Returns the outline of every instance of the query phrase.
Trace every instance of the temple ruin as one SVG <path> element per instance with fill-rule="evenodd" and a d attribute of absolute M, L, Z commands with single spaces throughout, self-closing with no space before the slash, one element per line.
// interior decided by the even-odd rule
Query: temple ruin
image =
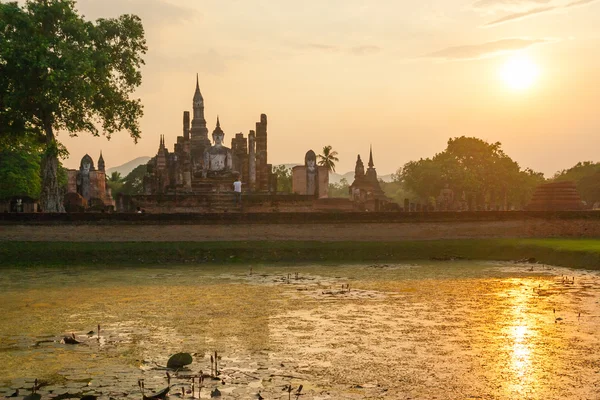
<path fill-rule="evenodd" d="M 276 187 L 276 180 L 272 170 L 272 165 L 267 162 L 267 116 L 262 114 L 255 130 L 250 130 L 248 136 L 244 137 L 243 133 L 237 133 L 231 140 L 231 147 L 225 147 L 224 142 L 225 134 L 217 117 L 216 126 L 212 133 L 212 143 L 209 138 L 207 124 L 204 113 L 204 101 L 197 78 L 195 92 L 193 98 L 193 112 L 191 121 L 189 111 L 183 112 L 183 134 L 177 138 L 172 152 L 166 148 L 164 135 L 161 136 L 157 153 L 147 164 L 147 175 L 144 180 L 144 191 L 146 195 L 177 194 L 195 194 L 204 195 L 229 191 L 234 180 L 239 176 L 243 184 L 244 192 L 259 193 L 273 192 Z"/>
<path fill-rule="evenodd" d="M 111 189 L 107 186 L 107 178 L 105 168 L 105 162 L 101 152 L 98 161 L 98 169 L 95 168 L 93 159 L 87 153 L 81 160 L 79 169 L 73 169 L 67 170 L 68 179 L 67 188 L 67 192 L 65 196 L 65 206 L 68 211 L 83 211 L 87 209 L 92 209 L 98 211 L 110 211 L 114 209 L 115 203 L 112 197 Z M 73 210 L 69 207 L 73 205 L 77 205 Z"/>

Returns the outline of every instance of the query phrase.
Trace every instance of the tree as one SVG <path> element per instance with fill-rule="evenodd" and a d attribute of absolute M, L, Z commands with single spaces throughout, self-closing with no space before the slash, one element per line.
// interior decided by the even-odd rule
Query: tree
<path fill-rule="evenodd" d="M 123 179 L 122 192 L 127 195 L 136 195 L 144 193 L 144 188 L 143 181 L 147 171 L 147 164 L 141 164 L 134 169 Z M 112 194 L 116 196 L 117 192 Z"/>
<path fill-rule="evenodd" d="M 288 168 L 284 165 L 279 165 L 273 169 L 273 173 L 277 176 L 277 192 L 292 193 L 292 172 L 291 168 Z"/>
<path fill-rule="evenodd" d="M 141 84 L 142 55 L 147 51 L 141 19 L 132 15 L 123 15 L 115 19 L 99 19 L 94 23 L 85 20 L 77 13 L 74 0 L 28 0 L 22 8 L 16 2 L 0 3 L 0 136 L 17 138 L 29 136 L 43 145 L 41 204 L 43 210 L 50 212 L 64 211 L 58 180 L 60 145 L 56 139 L 57 132 L 63 131 L 75 137 L 79 132 L 88 132 L 95 136 L 102 134 L 96 125 L 100 123 L 103 134 L 107 136 L 122 130 L 128 131 L 136 143 L 140 135 L 138 119 L 143 115 L 140 99 L 129 99 L 130 94 Z"/>
<path fill-rule="evenodd" d="M 41 187 L 40 164 L 41 156 L 39 150 L 35 149 L 22 148 L 20 149 L 8 149 L 0 150 L 0 198 L 7 198 L 15 196 L 27 196 L 35 199 L 39 198 Z"/>
<path fill-rule="evenodd" d="M 349 184 L 346 178 L 341 178 L 340 183 L 330 183 L 328 187 L 328 196 L 331 198 L 350 198 L 349 189 Z"/>
<path fill-rule="evenodd" d="M 122 180 L 121 173 L 117 171 L 113 171 L 110 176 L 109 179 L 110 182 L 121 182 Z"/>
<path fill-rule="evenodd" d="M 107 181 L 107 186 L 111 189 L 112 197 L 115 198 L 120 193 L 121 193 L 124 185 L 124 181 L 121 175 L 118 171 L 113 171 Z"/>
<path fill-rule="evenodd" d="M 338 154 L 337 151 L 332 151 L 332 146 L 328 145 L 323 148 L 323 154 L 319 154 L 317 157 L 319 158 L 318 165 L 327 167 L 329 172 L 335 172 L 335 163 L 340 161 L 337 157 Z"/>
<path fill-rule="evenodd" d="M 478 138 L 464 137 L 449 139 L 447 148 L 433 157 L 409 162 L 394 175 L 395 180 L 403 183 L 406 189 L 416 194 L 421 201 L 429 201 L 432 197 L 437 198 L 446 186 L 453 190 L 458 197 L 464 195 L 474 201 L 478 206 L 505 207 L 510 203 L 525 206 L 528 202 L 536 186 L 544 181 L 543 175 L 527 169 L 522 171 L 518 164 L 504 153 L 499 142 L 489 143 Z"/>
<path fill-rule="evenodd" d="M 589 206 L 593 206 L 594 203 L 600 201 L 600 162 L 596 163 L 589 161 L 576 163 L 576 165 L 566 170 L 563 170 L 555 174 L 553 180 L 556 181 L 571 181 L 575 182 L 578 191 L 581 197 Z"/>

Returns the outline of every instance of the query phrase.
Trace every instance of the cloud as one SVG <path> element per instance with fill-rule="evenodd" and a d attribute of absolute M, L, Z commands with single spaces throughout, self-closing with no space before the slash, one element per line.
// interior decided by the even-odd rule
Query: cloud
<path fill-rule="evenodd" d="M 293 48 L 297 50 L 312 50 L 332 53 L 333 52 L 337 52 L 341 49 L 338 46 L 320 43 L 287 43 L 288 46 Z"/>
<path fill-rule="evenodd" d="M 529 8 L 533 7 L 537 7 L 541 5 L 550 3 L 556 0 L 479 0 L 473 3 L 473 8 L 477 10 L 494 11 L 498 10 L 511 11 L 523 11 Z"/>
<path fill-rule="evenodd" d="M 355 46 L 348 48 L 342 47 L 335 45 L 326 44 L 320 43 L 288 43 L 287 45 L 295 49 L 300 50 L 311 50 L 324 52 L 329 53 L 346 52 L 357 56 L 375 54 L 381 50 L 380 46 L 372 45 L 365 45 Z"/>
<path fill-rule="evenodd" d="M 542 39 L 506 38 L 497 41 L 482 43 L 484 44 L 457 46 L 450 47 L 421 56 L 425 58 L 436 58 L 448 60 L 470 60 L 494 57 L 502 54 L 516 51 L 538 44 L 550 42 L 550 40 Z"/>
<path fill-rule="evenodd" d="M 188 20 L 194 17 L 196 13 L 194 10 L 172 4 L 163 0 L 79 0 L 77 3 L 77 9 L 87 17 L 93 19 L 115 17 L 122 14 L 134 14 L 139 16 L 145 25 L 149 23 L 155 25 L 164 25 L 173 24 Z"/>
<path fill-rule="evenodd" d="M 564 10 L 569 8 L 588 5 L 598 1 L 599 0 L 577 0 L 566 3 L 556 4 L 543 7 L 538 7 L 521 12 L 514 13 L 490 22 L 483 26 L 487 27 L 493 26 L 526 18 L 540 14 L 557 10 Z"/>
<path fill-rule="evenodd" d="M 352 54 L 357 55 L 367 55 L 374 54 L 380 51 L 382 49 L 378 46 L 372 45 L 365 45 L 361 46 L 357 46 L 353 47 L 349 50 Z"/>

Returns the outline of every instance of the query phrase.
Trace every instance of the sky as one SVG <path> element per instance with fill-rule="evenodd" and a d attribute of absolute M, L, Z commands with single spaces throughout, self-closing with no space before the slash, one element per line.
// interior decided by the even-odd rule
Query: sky
<path fill-rule="evenodd" d="M 198 73 L 210 133 L 219 114 L 227 145 L 235 133 L 252 130 L 261 113 L 268 114 L 268 161 L 274 165 L 301 162 L 309 148 L 318 153 L 327 144 L 339 153 L 338 173 L 353 170 L 357 154 L 366 159 L 371 144 L 378 174 L 392 173 L 409 161 L 432 156 L 444 150 L 449 137 L 475 136 L 491 142 L 501 142 L 506 153 L 521 165 L 551 175 L 584 160 L 600 161 L 600 29 L 600 0 L 142 0 L 79 0 L 76 8 L 90 20 L 133 12 L 142 18 L 149 48 L 143 69 L 143 83 L 135 94 L 143 102 L 142 138 L 136 145 L 126 132 L 114 134 L 110 141 L 84 134 L 77 137 L 59 136 L 71 154 L 64 164 L 75 169 L 86 152 L 97 160 L 101 149 L 108 169 L 141 156 L 155 156 L 161 134 L 170 150 L 182 131 L 182 112 L 190 109 Z M 535 68 L 535 77 L 528 88 L 515 89 L 503 77 L 504 66 L 510 59 L 524 59 Z"/>

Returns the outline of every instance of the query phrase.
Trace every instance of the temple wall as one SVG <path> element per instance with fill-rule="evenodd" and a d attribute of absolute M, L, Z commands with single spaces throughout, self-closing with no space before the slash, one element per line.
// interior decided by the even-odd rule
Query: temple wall
<path fill-rule="evenodd" d="M 292 192 L 295 194 L 306 195 L 307 181 L 306 166 L 294 166 L 292 169 Z"/>
<path fill-rule="evenodd" d="M 67 192 L 70 193 L 76 193 L 77 191 L 77 176 L 78 170 L 67 170 Z"/>
<path fill-rule="evenodd" d="M 319 198 L 324 198 L 328 197 L 329 177 L 329 172 L 327 168 L 323 166 L 319 166 L 318 168 L 319 174 Z"/>
<path fill-rule="evenodd" d="M 306 166 L 296 166 L 292 168 L 292 191 L 294 194 L 307 195 L 307 175 Z M 320 165 L 318 177 L 319 198 L 324 198 L 328 197 L 329 173 L 326 167 Z"/>
<path fill-rule="evenodd" d="M 416 213 L 412 216 L 408 213 L 364 213 L 350 214 L 320 213 L 306 214 L 294 213 L 197 215 L 105 214 L 0 214 L 0 240 L 37 241 L 96 241 L 99 236 L 108 241 L 229 241 L 272 240 L 367 241 L 430 240 L 439 239 L 496 238 L 600 238 L 600 213 L 560 214 L 540 214 L 536 217 L 530 217 L 528 213 L 507 213 L 512 216 L 500 216 L 498 212 L 483 216 L 476 213 L 429 213 Z"/>

